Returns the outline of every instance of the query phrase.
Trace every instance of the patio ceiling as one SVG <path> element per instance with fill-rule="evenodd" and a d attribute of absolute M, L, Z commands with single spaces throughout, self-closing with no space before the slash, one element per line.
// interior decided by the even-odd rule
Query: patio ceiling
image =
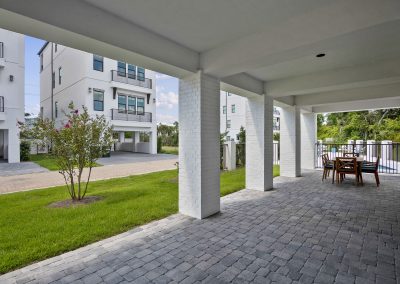
<path fill-rule="evenodd" d="M 331 1 L 309 0 L 298 1 L 290 0 L 275 1 L 255 0 L 244 2 L 240 0 L 179 0 L 159 1 L 155 0 L 137 1 L 121 0 L 117 1 L 97 0 L 41 0 L 33 1 L 11 0 L 0 0 L 0 27 L 39 37 L 80 49 L 117 59 L 134 62 L 147 68 L 174 76 L 183 77 L 199 69 L 222 80 L 222 88 L 230 91 L 261 94 L 265 92 L 281 103 L 311 107 L 316 111 L 336 103 L 334 110 L 340 110 L 350 101 L 354 102 L 363 101 L 366 108 L 372 108 L 378 99 L 383 107 L 393 106 L 393 99 L 400 96 L 400 2 L 396 0 L 343 0 Z M 316 58 L 317 53 L 326 53 L 326 57 Z M 339 92 L 346 94 L 337 96 Z"/>

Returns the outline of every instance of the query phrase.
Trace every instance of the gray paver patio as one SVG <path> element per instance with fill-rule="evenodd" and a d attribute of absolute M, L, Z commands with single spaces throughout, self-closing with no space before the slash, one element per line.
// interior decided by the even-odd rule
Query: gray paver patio
<path fill-rule="evenodd" d="M 82 248 L 32 265 L 0 277 L 1 283 L 141 283 L 250 283 L 387 283 L 400 283 L 400 225 L 400 192 L 398 176 L 381 176 L 382 186 L 378 191 L 371 176 L 366 178 L 366 187 L 355 187 L 349 180 L 339 186 L 320 181 L 321 172 L 309 172 L 296 179 L 279 177 L 275 179 L 276 190 L 265 192 L 243 190 L 223 198 L 222 213 L 204 220 L 197 220 L 177 214 Z"/>

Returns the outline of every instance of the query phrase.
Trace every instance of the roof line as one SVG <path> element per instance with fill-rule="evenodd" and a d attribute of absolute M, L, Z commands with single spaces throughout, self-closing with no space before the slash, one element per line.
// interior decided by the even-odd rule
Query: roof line
<path fill-rule="evenodd" d="M 42 47 L 37 54 L 38 55 L 40 55 L 49 43 L 49 41 L 46 41 L 46 42 Z"/>

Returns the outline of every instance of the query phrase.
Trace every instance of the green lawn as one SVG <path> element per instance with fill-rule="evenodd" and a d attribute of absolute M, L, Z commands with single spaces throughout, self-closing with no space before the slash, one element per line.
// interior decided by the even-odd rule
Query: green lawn
<path fill-rule="evenodd" d="M 0 274 L 1 274 L 36 261 L 51 257 L 117 234 L 154 220 L 166 217 L 178 211 L 178 194 L 177 173 L 176 169 L 156 173 L 92 182 L 89 186 L 89 195 L 102 196 L 102 200 L 92 204 L 70 208 L 51 208 L 47 206 L 56 201 L 68 199 L 68 195 L 65 187 L 57 187 L 10 194 L 0 195 Z M 243 167 L 235 171 L 221 173 L 221 195 L 223 196 L 241 189 L 245 187 L 245 172 Z M 279 167 L 274 168 L 274 174 L 279 174 Z"/>
<path fill-rule="evenodd" d="M 177 155 L 179 154 L 178 152 L 178 148 L 180 147 L 174 146 L 162 146 L 162 147 L 161 153 L 168 154 L 172 154 Z"/>
<path fill-rule="evenodd" d="M 30 155 L 30 161 L 34 162 L 39 165 L 52 171 L 58 171 L 59 169 L 58 164 L 57 166 L 56 160 L 53 155 L 47 154 L 38 154 L 36 155 Z M 96 163 L 95 167 L 101 166 L 101 165 Z"/>

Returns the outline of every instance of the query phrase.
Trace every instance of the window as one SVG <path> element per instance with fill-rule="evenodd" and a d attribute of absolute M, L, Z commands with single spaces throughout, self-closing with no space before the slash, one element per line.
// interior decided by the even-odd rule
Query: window
<path fill-rule="evenodd" d="M 136 109 L 136 97 L 128 96 L 128 109 L 129 113 L 135 113 Z"/>
<path fill-rule="evenodd" d="M 227 136 L 226 139 L 226 141 L 230 141 L 230 136 Z"/>
<path fill-rule="evenodd" d="M 119 112 L 125 112 L 126 110 L 126 96 L 124 95 L 118 95 L 118 108 Z"/>
<path fill-rule="evenodd" d="M 59 85 L 61 85 L 62 79 L 62 67 L 59 67 L 58 72 L 59 81 Z"/>
<path fill-rule="evenodd" d="M 40 71 L 43 71 L 43 53 L 41 53 L 40 56 Z"/>
<path fill-rule="evenodd" d="M 223 106 L 223 114 L 226 114 L 226 110 L 227 110 L 226 106 Z"/>
<path fill-rule="evenodd" d="M 55 52 L 57 52 L 58 46 L 58 44 L 55 44 L 54 48 Z"/>
<path fill-rule="evenodd" d="M 137 70 L 137 77 L 139 78 L 136 78 L 140 81 L 145 81 L 145 69 L 141 67 L 138 67 Z"/>
<path fill-rule="evenodd" d="M 104 66 L 104 58 L 101 56 L 93 54 L 93 70 L 98 71 L 99 71 L 103 72 Z"/>
<path fill-rule="evenodd" d="M 42 107 L 40 107 L 40 115 L 39 113 L 40 118 L 42 118 L 43 120 L 44 108 Z"/>
<path fill-rule="evenodd" d="M 236 112 L 236 109 L 235 104 L 232 104 L 231 107 L 231 112 L 234 113 Z"/>
<path fill-rule="evenodd" d="M 55 86 L 55 72 L 53 72 L 52 75 L 52 87 L 54 90 Z"/>
<path fill-rule="evenodd" d="M 104 111 L 104 91 L 100 90 L 93 89 L 93 98 L 94 106 L 93 106 L 95 111 Z"/>
<path fill-rule="evenodd" d="M 55 118 L 59 117 L 58 116 L 58 102 L 55 102 Z"/>
<path fill-rule="evenodd" d="M 122 76 L 125 77 L 126 75 L 126 64 L 127 63 L 123 62 L 118 61 L 117 68 L 118 76 Z"/>
<path fill-rule="evenodd" d="M 231 128 L 231 120 L 227 120 L 226 125 L 227 128 Z"/>
<path fill-rule="evenodd" d="M 136 66 L 134 65 L 128 64 L 128 78 L 132 79 L 136 79 Z"/>
<path fill-rule="evenodd" d="M 145 105 L 144 98 L 137 98 L 137 113 L 140 114 L 144 114 L 145 110 L 144 105 Z"/>

